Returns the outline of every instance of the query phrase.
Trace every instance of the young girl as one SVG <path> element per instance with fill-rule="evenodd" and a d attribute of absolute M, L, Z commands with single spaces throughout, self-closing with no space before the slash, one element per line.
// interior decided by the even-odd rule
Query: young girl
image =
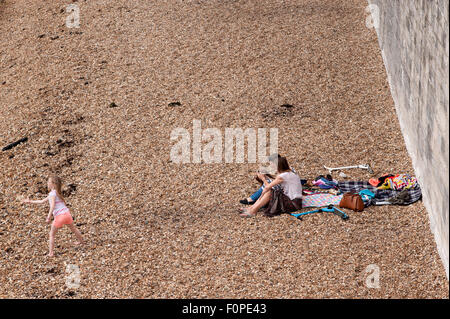
<path fill-rule="evenodd" d="M 79 231 L 73 223 L 73 220 L 69 210 L 66 205 L 63 197 L 61 193 L 61 188 L 62 184 L 60 178 L 56 176 L 53 176 L 49 178 L 47 185 L 50 192 L 48 196 L 41 200 L 35 200 L 25 199 L 21 201 L 24 203 L 31 203 L 42 204 L 49 200 L 50 207 L 48 215 L 46 220 L 47 224 L 51 222 L 51 216 L 53 215 L 54 219 L 51 228 L 49 236 L 49 252 L 48 256 L 51 257 L 53 256 L 54 242 L 56 231 L 64 225 L 67 224 L 72 231 L 76 236 L 78 240 L 77 244 L 83 244 L 83 239 Z"/>

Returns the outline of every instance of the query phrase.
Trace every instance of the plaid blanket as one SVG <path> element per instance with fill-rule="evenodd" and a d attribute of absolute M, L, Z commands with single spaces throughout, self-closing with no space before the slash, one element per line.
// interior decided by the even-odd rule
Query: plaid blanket
<path fill-rule="evenodd" d="M 389 189 L 379 189 L 373 186 L 367 181 L 338 181 L 338 188 L 343 192 L 358 192 L 364 189 L 367 189 L 373 192 L 376 196 L 366 205 L 384 205 L 388 204 L 407 205 L 411 204 L 421 199 L 422 195 L 420 186 L 417 184 L 414 188 L 406 189 L 400 191 Z"/>
<path fill-rule="evenodd" d="M 364 189 L 367 189 L 375 193 L 378 189 L 370 184 L 368 181 L 338 181 L 338 188 L 343 192 L 358 192 Z"/>

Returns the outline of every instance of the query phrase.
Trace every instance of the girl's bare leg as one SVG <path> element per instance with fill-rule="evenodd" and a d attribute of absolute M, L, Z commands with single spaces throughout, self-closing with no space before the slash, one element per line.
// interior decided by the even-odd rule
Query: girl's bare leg
<path fill-rule="evenodd" d="M 57 228 L 52 225 L 51 228 L 49 235 L 49 252 L 48 256 L 51 257 L 53 256 L 54 248 L 54 243 L 55 237 L 57 230 Z"/>
<path fill-rule="evenodd" d="M 81 234 L 74 224 L 70 224 L 68 225 L 71 230 L 76 236 L 78 240 L 77 244 L 84 244 L 84 242 Z"/>

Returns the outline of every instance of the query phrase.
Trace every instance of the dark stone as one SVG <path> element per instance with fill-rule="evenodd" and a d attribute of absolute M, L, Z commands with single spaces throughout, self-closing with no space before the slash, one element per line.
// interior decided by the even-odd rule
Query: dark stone
<path fill-rule="evenodd" d="M 291 108 L 294 106 L 290 104 L 284 104 L 282 105 L 280 106 L 282 107 L 287 108 Z"/>
<path fill-rule="evenodd" d="M 111 102 L 113 103 L 110 103 L 109 107 L 112 108 L 118 107 L 118 106 L 115 102 Z"/>
<path fill-rule="evenodd" d="M 47 192 L 47 187 L 40 186 L 39 185 L 36 189 L 35 193 L 46 194 Z"/>
<path fill-rule="evenodd" d="M 73 146 L 74 142 L 72 141 L 63 141 L 59 140 L 57 141 L 59 147 L 62 148 L 68 148 Z M 61 142 L 58 143 L 58 141 L 59 141 Z"/>
<path fill-rule="evenodd" d="M 67 189 L 63 191 L 63 195 L 64 197 L 68 197 L 72 195 L 72 193 L 76 191 L 77 187 L 75 184 L 71 184 L 67 185 L 68 188 Z"/>
<path fill-rule="evenodd" d="M 71 166 L 73 163 L 74 158 L 72 157 L 70 157 L 66 159 L 66 162 L 68 166 Z"/>
<path fill-rule="evenodd" d="M 182 104 L 181 103 L 177 101 L 178 102 L 172 102 L 167 105 L 170 107 L 181 106 Z"/>
<path fill-rule="evenodd" d="M 9 150 L 13 148 L 21 143 L 23 143 L 27 141 L 28 141 L 28 137 L 25 137 L 8 145 L 3 148 L 2 151 L 4 151 Z"/>
<path fill-rule="evenodd" d="M 47 270 L 47 274 L 51 274 L 56 273 L 56 271 L 55 267 L 53 267 Z"/>

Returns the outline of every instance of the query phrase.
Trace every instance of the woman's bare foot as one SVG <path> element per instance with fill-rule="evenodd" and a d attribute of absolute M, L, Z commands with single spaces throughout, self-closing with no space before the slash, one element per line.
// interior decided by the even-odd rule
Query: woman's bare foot
<path fill-rule="evenodd" d="M 257 215 L 255 214 L 250 213 L 250 211 L 246 211 L 242 213 L 238 216 L 245 218 L 249 218 L 254 217 Z"/>
<path fill-rule="evenodd" d="M 48 252 L 47 257 L 52 257 L 55 255 L 53 253 L 49 253 Z"/>

